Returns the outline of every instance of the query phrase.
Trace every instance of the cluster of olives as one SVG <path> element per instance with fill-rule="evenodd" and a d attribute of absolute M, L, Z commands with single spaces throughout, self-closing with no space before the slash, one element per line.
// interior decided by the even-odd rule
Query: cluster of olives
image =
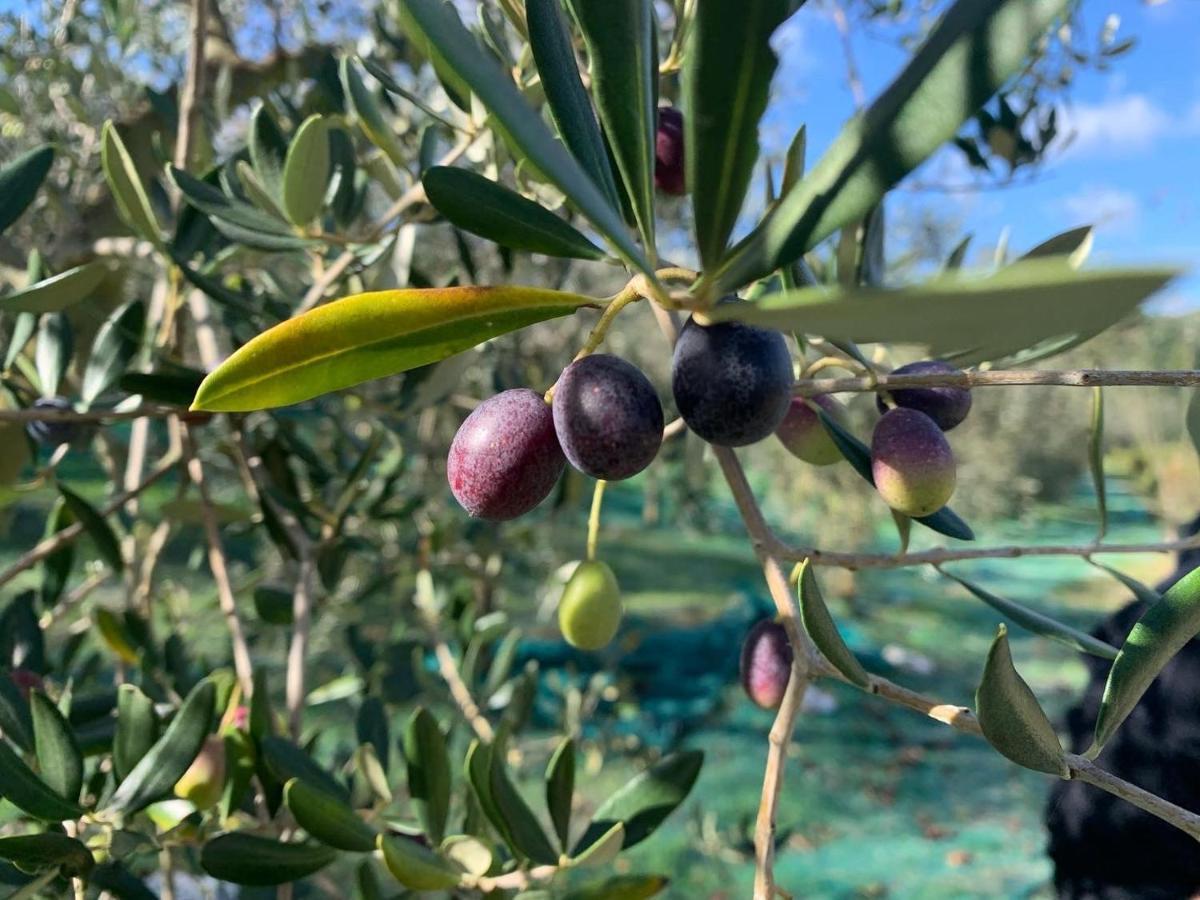
<path fill-rule="evenodd" d="M 928 516 L 947 504 L 956 486 L 956 463 L 945 433 L 965 421 L 971 406 L 971 393 L 965 388 L 943 386 L 939 387 L 898 389 L 890 392 L 890 404 L 882 395 L 875 400 L 881 416 L 874 428 L 871 445 L 872 474 L 878 492 L 893 510 L 915 517 Z M 822 395 L 810 400 L 795 398 L 776 434 L 791 454 L 814 465 L 828 465 L 842 459 L 840 451 L 821 422 L 815 407 L 820 407 L 830 418 L 841 420 L 845 408 L 832 396 Z M 940 360 L 925 360 L 896 368 L 894 375 L 924 375 L 959 374 L 959 370 Z"/>

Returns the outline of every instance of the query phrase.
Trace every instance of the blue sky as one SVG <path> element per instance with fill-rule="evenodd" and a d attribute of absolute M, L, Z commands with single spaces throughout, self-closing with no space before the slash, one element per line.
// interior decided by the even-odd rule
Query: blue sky
<path fill-rule="evenodd" d="M 1018 251 L 1077 224 L 1096 224 L 1095 263 L 1170 262 L 1198 272 L 1173 284 L 1155 304 L 1161 312 L 1200 308 L 1200 81 L 1200 4 L 1193 0 L 1170 0 L 1154 5 L 1128 0 L 1083 0 L 1084 23 L 1094 34 L 1110 12 L 1121 15 L 1119 37 L 1136 37 L 1135 49 L 1112 62 L 1110 71 L 1081 70 L 1067 97 L 1059 132 L 1075 134 L 1073 144 L 1054 154 L 1033 182 L 1000 190 L 948 194 L 899 190 L 894 195 L 897 214 L 913 203 L 935 208 L 975 236 L 974 253 L 990 252 L 1003 228 L 1011 229 L 1010 247 Z M 776 38 L 782 62 L 776 76 L 772 108 L 764 127 L 764 144 L 779 152 L 799 124 L 808 123 L 810 164 L 828 144 L 853 107 L 839 35 L 830 14 L 814 1 L 800 11 Z M 872 96 L 899 70 L 904 58 L 893 44 L 859 32 L 852 43 L 868 96 Z M 918 180 L 963 184 L 972 180 L 956 150 L 949 150 L 932 159 L 917 175 Z"/>

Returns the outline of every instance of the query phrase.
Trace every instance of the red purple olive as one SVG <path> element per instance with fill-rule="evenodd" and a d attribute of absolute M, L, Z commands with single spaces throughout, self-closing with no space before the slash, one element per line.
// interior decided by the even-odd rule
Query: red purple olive
<path fill-rule="evenodd" d="M 945 505 L 953 494 L 956 482 L 956 469 L 954 457 L 945 435 L 929 416 L 916 410 L 899 407 L 887 412 L 876 425 L 872 440 L 872 472 L 877 490 L 892 509 L 914 517 L 930 515 Z"/>
<path fill-rule="evenodd" d="M 845 410 L 840 402 L 828 395 L 819 395 L 808 400 L 797 397 L 792 399 L 787 415 L 776 430 L 776 434 L 787 450 L 800 459 L 813 465 L 824 466 L 838 462 L 843 458 L 841 453 L 810 403 L 814 402 L 835 419 L 842 420 Z"/>
<path fill-rule="evenodd" d="M 687 192 L 684 147 L 684 126 L 682 113 L 675 107 L 659 107 L 658 112 L 656 144 L 655 183 L 658 189 L 669 195 L 683 195 Z"/>
<path fill-rule="evenodd" d="M 766 619 L 758 622 L 751 628 L 743 643 L 740 660 L 740 677 L 743 688 L 752 702 L 764 709 L 777 708 L 782 701 L 791 672 L 793 657 L 792 650 L 783 625 L 773 620 Z"/>
<path fill-rule="evenodd" d="M 661 444 L 664 419 L 661 404 L 651 383 L 639 369 L 621 358 L 606 354 L 594 354 L 575 361 L 564 370 L 554 390 L 552 411 L 558 440 L 569 462 L 576 468 L 592 477 L 612 481 L 628 478 L 645 469 L 654 459 Z"/>
<path fill-rule="evenodd" d="M 447 477 L 454 496 L 467 512 L 474 517 L 496 521 L 516 518 L 530 511 L 548 496 L 564 469 L 566 461 L 556 436 L 551 409 L 540 394 L 528 389 L 511 389 L 482 402 L 461 425 L 450 447 L 447 463 Z"/>
<path fill-rule="evenodd" d="M 674 351 L 672 385 L 677 408 L 690 430 L 712 444 L 730 447 L 752 444 L 772 434 L 783 421 L 789 409 L 794 378 L 790 356 L 782 335 L 776 331 L 730 322 L 701 325 L 690 319 L 681 332 Z"/>
<path fill-rule="evenodd" d="M 930 417 L 942 431 L 949 431 L 964 421 L 969 413 L 972 401 L 969 389 L 949 386 L 895 389 L 888 392 L 896 406 L 920 411 Z M 904 365 L 894 370 L 893 375 L 961 375 L 962 371 L 941 360 L 925 360 Z M 879 412 L 884 413 L 888 408 L 881 397 L 877 396 L 876 401 Z"/>

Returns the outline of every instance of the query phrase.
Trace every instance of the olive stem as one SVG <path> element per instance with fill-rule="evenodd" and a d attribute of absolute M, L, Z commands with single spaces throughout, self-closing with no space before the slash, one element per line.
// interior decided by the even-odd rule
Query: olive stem
<path fill-rule="evenodd" d="M 873 376 L 827 379 L 799 379 L 792 390 L 802 396 L 838 393 L 860 393 L 884 390 L 943 387 L 965 388 L 1010 386 L 1133 387 L 1191 387 L 1200 385 L 1200 370 L 1105 370 L 1085 369 L 1060 371 L 1034 369 L 1028 370 L 966 371 L 951 373 L 908 375 L 879 373 Z"/>
<path fill-rule="evenodd" d="M 605 489 L 607 482 L 601 478 L 596 480 L 588 523 L 588 529 L 586 549 L 586 560 L 591 561 L 595 560 L 598 543 L 601 513 Z"/>

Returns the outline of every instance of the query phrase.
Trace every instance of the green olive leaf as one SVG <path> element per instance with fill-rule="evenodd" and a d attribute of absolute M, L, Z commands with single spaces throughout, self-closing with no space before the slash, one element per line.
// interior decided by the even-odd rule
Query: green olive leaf
<path fill-rule="evenodd" d="M 59 795 L 70 800 L 78 799 L 83 781 L 83 757 L 71 727 L 55 704 L 48 699 L 44 693 L 35 690 L 30 692 L 30 703 L 38 767 L 42 780 Z"/>
<path fill-rule="evenodd" d="M 284 802 L 298 823 L 313 838 L 328 846 L 349 852 L 370 853 L 376 848 L 377 831 L 355 813 L 353 809 L 342 799 L 310 785 L 298 778 L 293 778 L 286 783 L 284 790 Z"/>
<path fill-rule="evenodd" d="M 288 149 L 283 172 L 282 199 L 284 211 L 294 225 L 305 226 L 318 216 L 324 207 L 326 191 L 331 173 L 331 155 L 328 123 L 321 115 L 312 115 L 300 125 Z"/>
<path fill-rule="evenodd" d="M 0 837 L 0 858 L 10 862 L 27 872 L 36 872 L 57 868 L 65 877 L 85 877 L 94 867 L 93 854 L 81 841 L 58 832 L 43 833 Z"/>
<path fill-rule="evenodd" d="M 439 289 L 386 291 L 355 295 L 321 306 L 272 328 L 246 343 L 205 379 L 197 393 L 192 409 L 212 411 L 247 411 L 287 405 L 444 359 L 496 336 L 563 315 L 595 302 L 591 298 L 569 293 L 522 287 L 452 287 Z"/>
<path fill-rule="evenodd" d="M 402 0 L 401 8 L 417 38 L 427 41 L 469 87 L 491 113 L 506 139 L 533 167 L 560 189 L 627 262 L 644 273 L 653 274 L 650 264 L 630 237 L 619 214 L 581 165 L 551 133 L 539 114 L 528 104 L 508 74 L 465 28 L 454 9 L 438 0 Z"/>
<path fill-rule="evenodd" d="M 60 387 L 71 365 L 74 354 L 74 334 L 70 321 L 63 312 L 46 314 L 40 318 L 35 349 L 35 365 L 40 389 L 44 396 L 54 396 L 60 393 Z"/>
<path fill-rule="evenodd" d="M 1086 754 L 1093 759 L 1137 704 L 1162 669 L 1184 646 L 1200 632 L 1200 569 L 1195 569 L 1164 593 L 1160 601 L 1150 606 L 1133 627 L 1115 659 L 1109 673 L 1096 722 L 1094 742 Z"/>
<path fill-rule="evenodd" d="M 269 108 L 264 104 L 259 104 L 252 115 L 248 141 L 248 150 L 251 163 L 262 184 L 273 197 L 277 198 L 282 194 L 283 172 L 287 151 L 287 142 Z"/>
<path fill-rule="evenodd" d="M 569 838 L 575 779 L 575 741 L 567 736 L 561 742 L 550 759 L 545 777 L 546 797 L 547 807 L 561 847 L 566 850 Z"/>
<path fill-rule="evenodd" d="M 109 264 L 96 260 L 68 270 L 46 279 L 40 280 L 0 298 L 0 312 L 50 313 L 59 312 L 85 299 L 93 293 L 110 271 Z"/>
<path fill-rule="evenodd" d="M 503 762 L 502 754 L 493 751 L 490 755 L 490 792 L 496 811 L 504 825 L 503 833 L 513 852 L 540 865 L 556 865 L 559 855 L 553 848 L 536 816 L 510 779 Z"/>
<path fill-rule="evenodd" d="M 1102 540 L 1107 530 L 1108 520 L 1108 513 L 1103 444 L 1104 432 L 1104 405 L 1103 390 L 1099 385 L 1093 388 L 1093 399 L 1088 448 L 1089 467 L 1096 496 L 1099 524 L 1096 541 Z"/>
<path fill-rule="evenodd" d="M 463 877 L 458 869 L 424 846 L 405 837 L 380 834 L 378 840 L 378 846 L 381 851 L 388 870 L 401 885 L 412 890 L 429 891 L 446 891 L 459 885 Z"/>
<path fill-rule="evenodd" d="M 566 146 L 602 191 L 614 209 L 619 208 L 621 202 L 613 175 L 611 161 L 591 103 L 581 78 L 571 37 L 559 0 L 526 0 L 525 8 L 529 31 L 529 43 L 553 119 Z"/>
<path fill-rule="evenodd" d="M 824 601 L 811 561 L 806 559 L 801 563 L 798 590 L 798 596 L 802 622 L 805 630 L 821 652 L 832 665 L 852 683 L 863 689 L 870 689 L 870 677 L 857 658 L 845 643 Z"/>
<path fill-rule="evenodd" d="M 55 152 L 52 146 L 44 145 L 25 152 L 0 170 L 0 233 L 6 229 L 21 216 L 34 200 L 54 160 Z"/>
<path fill-rule="evenodd" d="M 654 181 L 658 63 L 655 47 L 656 26 L 651 0 L 567 0 L 583 35 L 590 66 L 591 91 L 642 237 L 644 247 L 652 254 L 655 244 L 655 204 Z"/>
<path fill-rule="evenodd" d="M 697 247 L 704 270 L 712 269 L 720 262 L 738 218 L 759 154 L 758 125 L 767 105 L 770 85 L 778 60 L 769 43 L 773 33 L 794 10 L 792 0 L 760 0 L 748 4 L 742 0 L 706 0 L 698 5 L 688 35 L 683 71 L 686 171 L 694 209 Z"/>
<path fill-rule="evenodd" d="M 117 722 L 112 747 L 112 758 L 114 773 L 119 781 L 123 780 L 154 745 L 158 738 L 159 720 L 152 700 L 135 685 L 126 683 L 119 686 L 117 697 Z"/>
<path fill-rule="evenodd" d="M 450 765 L 445 738 L 435 718 L 424 707 L 418 707 L 409 719 L 404 735 L 403 746 L 406 761 L 409 794 L 426 833 L 434 843 L 439 843 L 444 837 L 450 802 Z"/>
<path fill-rule="evenodd" d="M 395 133 L 384 117 L 378 101 L 364 83 L 357 66 L 352 59 L 344 58 L 341 62 L 339 70 L 342 84 L 359 127 L 369 140 L 377 147 L 397 166 L 406 164 L 406 153 Z"/>
<path fill-rule="evenodd" d="M 1013 601 L 996 595 L 963 578 L 939 568 L 940 573 L 959 584 L 974 596 L 1002 614 L 1021 627 L 1031 632 L 1063 644 L 1075 650 L 1106 659 L 1115 659 L 1118 650 L 1105 642 Z"/>
<path fill-rule="evenodd" d="M 260 739 L 260 749 L 262 758 L 271 774 L 282 784 L 296 778 L 345 802 L 349 801 L 348 791 L 336 778 L 317 763 L 312 758 L 305 750 L 288 739 L 275 735 L 269 735 Z"/>
<path fill-rule="evenodd" d="M 216 836 L 201 848 L 200 865 L 205 872 L 218 880 L 246 886 L 271 886 L 293 882 L 311 875 L 333 862 L 338 857 L 338 851 L 315 843 L 285 843 L 272 838 L 234 832 Z"/>
<path fill-rule="evenodd" d="M 566 221 L 533 201 L 485 177 L 459 168 L 435 166 L 425 170 L 422 180 L 429 201 L 445 218 L 458 227 L 512 249 L 561 257 L 595 260 L 604 258 L 606 254 Z"/>
<path fill-rule="evenodd" d="M 1000 625 L 988 655 L 976 696 L 976 712 L 984 736 L 995 749 L 1010 760 L 1026 768 L 1066 778 L 1070 776 L 1062 748 L 1055 730 L 1031 690 L 1014 668 L 1004 625 Z"/>
<path fill-rule="evenodd" d="M 124 561 L 119 541 L 108 522 L 91 504 L 59 482 L 57 488 L 68 509 L 76 521 L 80 522 L 91 538 L 97 550 L 116 574 L 124 571 Z"/>
<path fill-rule="evenodd" d="M 869 107 L 850 121 L 812 170 L 791 189 L 747 238 L 737 245 L 711 280 L 716 282 L 714 294 L 752 282 L 791 262 L 844 225 L 862 219 L 886 192 L 954 135 L 1027 61 L 1030 50 L 1068 6 L 1066 0 L 957 0 L 946 12 L 900 74 Z"/>
<path fill-rule="evenodd" d="M 1045 240 L 1025 253 L 1021 258 L 1025 260 L 1036 258 L 1057 256 L 1066 257 L 1069 264 L 1074 268 L 1080 268 L 1089 255 L 1094 242 L 1093 226 L 1088 225 L 1069 230 Z"/>
<path fill-rule="evenodd" d="M 113 122 L 109 120 L 104 123 L 101 136 L 101 167 L 121 218 L 137 236 L 158 246 L 162 246 L 162 233 L 141 178 Z"/>
<path fill-rule="evenodd" d="M 116 309 L 102 324 L 94 339 L 83 376 L 80 396 L 84 404 L 89 406 L 102 394 L 119 381 L 140 347 L 145 327 L 146 311 L 145 304 L 140 300 L 133 300 Z"/>
<path fill-rule="evenodd" d="M 22 811 L 37 819 L 48 822 L 57 822 L 76 819 L 83 813 L 83 809 L 74 801 L 66 799 L 35 774 L 23 760 L 4 741 L 0 741 L 0 796 Z"/>
<path fill-rule="evenodd" d="M 623 848 L 625 833 L 624 823 L 618 822 L 598 838 L 577 856 L 573 857 L 570 861 L 571 867 L 603 867 L 612 863 Z"/>

